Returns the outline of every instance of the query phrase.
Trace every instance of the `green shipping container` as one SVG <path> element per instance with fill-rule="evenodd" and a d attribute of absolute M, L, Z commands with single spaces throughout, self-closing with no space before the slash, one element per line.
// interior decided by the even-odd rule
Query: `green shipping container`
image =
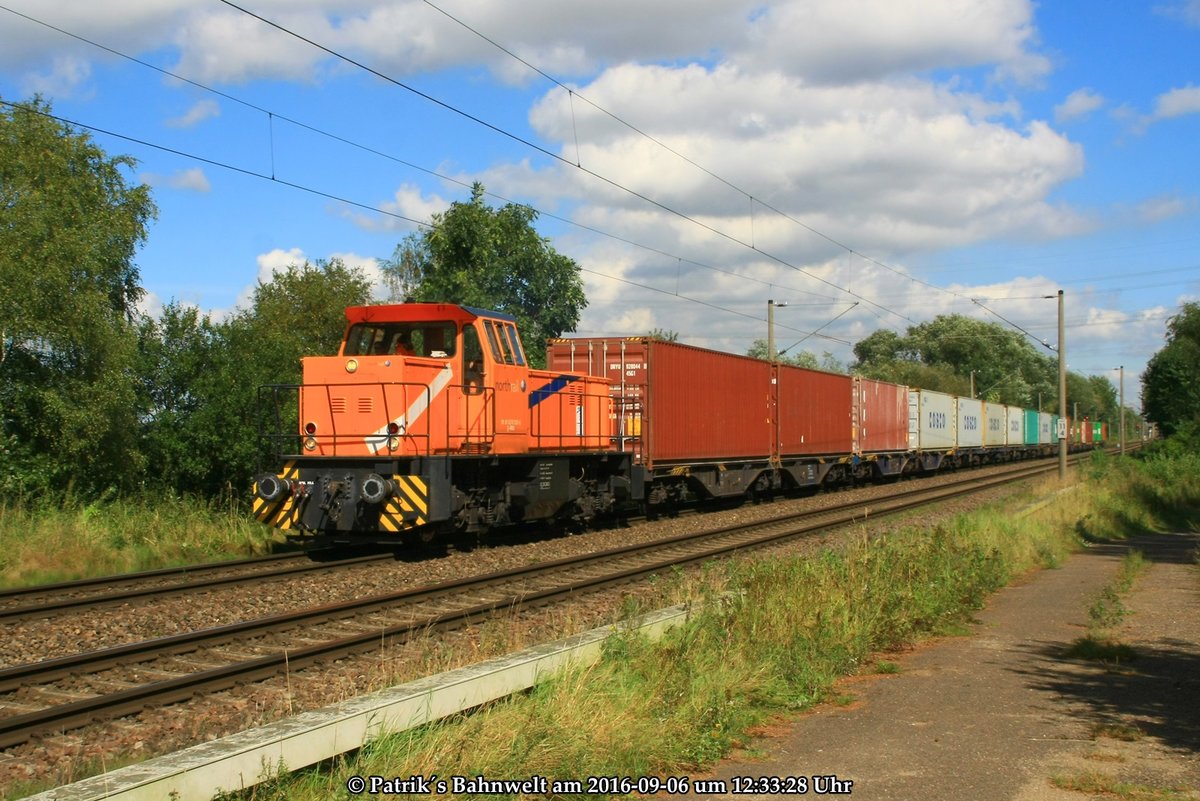
<path fill-rule="evenodd" d="M 1024 412 L 1024 445 L 1037 445 L 1039 432 L 1039 414 L 1037 411 L 1025 409 Z"/>

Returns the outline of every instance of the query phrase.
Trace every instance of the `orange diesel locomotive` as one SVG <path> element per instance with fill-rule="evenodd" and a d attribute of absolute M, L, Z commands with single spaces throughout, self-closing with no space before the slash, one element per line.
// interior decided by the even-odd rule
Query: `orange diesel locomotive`
<path fill-rule="evenodd" d="M 254 512 L 259 520 L 293 533 L 313 535 L 331 541 L 394 541 L 407 533 L 427 538 L 447 527 L 470 532 L 521 521 L 554 520 L 580 525 L 626 501 L 640 499 L 644 481 L 633 479 L 630 455 L 611 451 L 616 416 L 606 379 L 530 369 L 513 316 L 451 304 L 411 303 L 348 308 L 348 327 L 338 355 L 304 357 L 302 385 L 264 387 L 274 414 L 269 435 L 277 438 L 283 470 L 256 478 Z"/>

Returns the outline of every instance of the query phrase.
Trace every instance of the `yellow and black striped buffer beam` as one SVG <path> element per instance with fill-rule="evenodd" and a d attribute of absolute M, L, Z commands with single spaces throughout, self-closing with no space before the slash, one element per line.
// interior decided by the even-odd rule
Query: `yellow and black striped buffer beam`
<path fill-rule="evenodd" d="M 384 505 L 381 511 L 379 525 L 382 530 L 393 532 L 399 532 L 425 525 L 429 523 L 429 491 L 427 482 L 419 475 L 393 475 L 395 493 Z"/>
<path fill-rule="evenodd" d="M 295 517 L 295 498 L 291 492 L 286 492 L 273 501 L 266 501 L 256 496 L 253 505 L 253 513 L 256 519 L 268 525 L 284 530 L 292 528 L 296 521 Z M 278 475 L 283 481 L 295 482 L 299 476 L 299 470 L 294 461 L 285 463 L 283 470 Z"/>

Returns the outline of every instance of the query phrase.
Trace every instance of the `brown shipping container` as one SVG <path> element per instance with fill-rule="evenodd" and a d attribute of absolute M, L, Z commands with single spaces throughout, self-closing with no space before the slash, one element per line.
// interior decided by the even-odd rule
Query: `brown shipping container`
<path fill-rule="evenodd" d="M 908 447 L 909 431 L 909 406 L 908 387 L 866 378 L 855 379 L 859 386 L 860 408 L 860 426 L 859 447 L 861 452 L 905 451 Z"/>
<path fill-rule="evenodd" d="M 852 412 L 853 393 L 852 377 L 780 364 L 778 368 L 778 403 L 780 411 L 779 454 L 781 458 L 802 455 L 850 454 L 854 451 L 855 439 Z"/>
<path fill-rule="evenodd" d="M 549 344 L 547 368 L 562 373 L 587 373 L 608 378 L 622 424 L 618 447 L 641 454 L 641 461 L 650 467 L 673 463 L 766 457 L 770 452 L 772 438 L 770 364 L 762 360 L 646 338 L 558 339 Z"/>

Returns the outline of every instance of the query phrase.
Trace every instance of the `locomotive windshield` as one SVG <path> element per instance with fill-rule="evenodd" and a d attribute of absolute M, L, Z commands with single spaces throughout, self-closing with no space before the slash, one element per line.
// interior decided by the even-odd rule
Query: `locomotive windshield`
<path fill-rule="evenodd" d="M 350 356 L 381 355 L 405 355 L 435 358 L 449 358 L 455 356 L 457 328 L 453 321 L 421 322 L 407 323 L 363 323 L 352 326 L 346 339 L 343 355 Z"/>
<path fill-rule="evenodd" d="M 485 320 L 484 324 L 494 359 L 498 363 L 524 366 L 526 361 L 515 325 L 506 322 Z"/>

